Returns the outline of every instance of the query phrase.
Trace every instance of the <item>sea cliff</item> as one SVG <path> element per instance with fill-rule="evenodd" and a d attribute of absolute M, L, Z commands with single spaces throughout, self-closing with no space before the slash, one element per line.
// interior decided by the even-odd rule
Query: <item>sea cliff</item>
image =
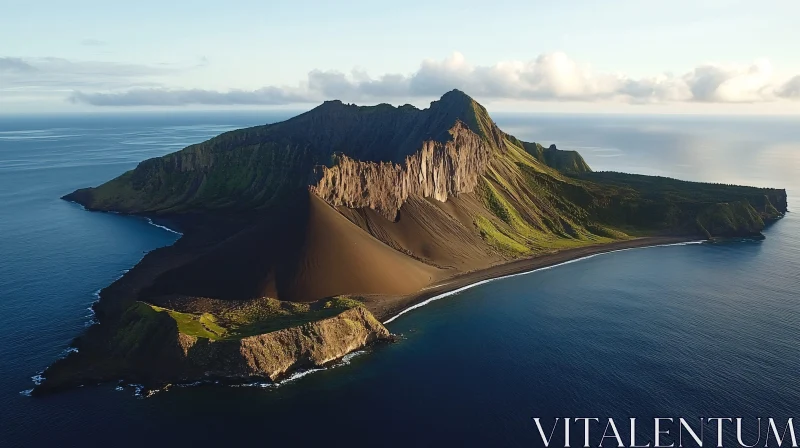
<path fill-rule="evenodd" d="M 153 311 L 149 304 L 137 303 L 123 315 L 122 322 L 107 336 L 108 344 L 83 343 L 79 340 L 75 351 L 55 363 L 43 373 L 43 382 L 34 389 L 33 394 L 43 394 L 75 386 L 119 380 L 125 383 L 142 385 L 146 390 L 158 390 L 170 384 L 214 380 L 242 382 L 253 381 L 277 381 L 294 371 L 323 367 L 354 351 L 379 341 L 390 341 L 394 339 L 385 327 L 362 306 L 356 306 L 329 317 L 311 321 L 303 324 L 242 338 L 217 339 L 186 334 L 167 313 Z"/>
<path fill-rule="evenodd" d="M 319 320 L 303 325 L 231 341 L 216 341 L 184 335 L 179 336 L 182 358 L 180 362 L 185 363 L 187 372 L 196 371 L 211 376 L 248 378 L 253 377 L 266 377 L 273 381 L 292 371 L 302 368 L 320 367 L 339 359 L 345 355 L 377 341 L 390 339 L 390 332 L 363 307 L 356 307 L 329 318 Z"/>

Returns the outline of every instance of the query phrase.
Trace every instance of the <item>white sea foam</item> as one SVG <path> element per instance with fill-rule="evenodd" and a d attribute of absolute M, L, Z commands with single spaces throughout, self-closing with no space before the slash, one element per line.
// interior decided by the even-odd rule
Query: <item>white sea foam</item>
<path fill-rule="evenodd" d="M 42 371 L 31 377 L 31 379 L 35 386 L 40 386 L 45 379 L 43 375 L 44 372 Z M 33 389 L 30 389 L 22 391 L 21 390 L 20 394 L 26 396 L 31 396 Z M 61 357 L 66 356 L 63 353 Z"/>
<path fill-rule="evenodd" d="M 129 386 L 133 387 L 134 389 L 134 396 L 138 397 L 139 398 L 144 398 L 143 394 L 144 388 L 145 387 L 141 384 L 130 384 Z"/>
<path fill-rule="evenodd" d="M 339 365 L 348 365 L 352 359 L 365 353 L 367 352 L 364 350 L 359 350 L 347 354 L 341 358 L 341 360 L 336 364 Z"/>
<path fill-rule="evenodd" d="M 158 391 L 147 390 L 144 385 L 140 384 L 132 383 L 126 383 L 120 380 L 118 384 L 114 389 L 116 391 L 124 391 L 128 388 L 133 389 L 133 395 L 138 398 L 146 398 L 155 394 Z"/>
<path fill-rule="evenodd" d="M 610 251 L 597 253 L 555 264 L 528 271 L 482 280 L 451 291 L 434 296 L 424 301 L 406 308 L 399 313 L 384 322 L 385 325 L 390 323 L 402 315 L 413 310 L 424 306 L 432 302 L 464 291 L 468 289 L 498 280 L 531 274 L 536 272 L 561 266 L 592 258 L 601 255 L 631 250 L 658 247 L 683 246 L 688 245 L 701 244 L 705 242 L 703 239 L 698 241 L 693 241 L 646 246 L 618 249 Z"/>
<path fill-rule="evenodd" d="M 99 302 L 100 298 L 100 294 L 101 288 L 91 293 L 94 299 L 90 305 L 86 308 L 89 313 L 85 318 L 88 319 L 84 324 L 84 327 L 89 327 L 95 324 L 99 323 L 96 318 L 96 314 L 93 308 L 94 305 Z"/>
<path fill-rule="evenodd" d="M 78 348 L 74 347 L 69 347 L 62 351 L 60 358 L 64 358 L 68 356 L 71 353 L 77 353 L 79 352 Z"/>
<path fill-rule="evenodd" d="M 267 389 L 272 388 L 276 388 L 288 384 L 313 373 L 324 371 L 349 364 L 352 359 L 365 353 L 367 350 L 359 350 L 347 354 L 327 367 L 308 369 L 295 372 L 286 378 L 278 382 L 260 381 L 241 383 L 225 384 L 229 387 L 251 387 Z M 138 398 L 148 398 L 167 389 L 146 389 L 144 385 L 133 383 L 126 383 L 121 380 L 115 388 L 116 391 L 123 391 L 127 388 L 132 388 L 134 396 Z M 173 384 L 173 387 L 185 388 L 194 387 L 211 384 L 221 384 L 221 380 L 212 380 L 199 380 L 194 382 Z M 39 375 L 33 378 L 39 378 L 44 379 Z M 30 393 L 30 391 L 22 391 L 25 392 Z M 35 384 L 39 384 L 34 380 Z"/>
<path fill-rule="evenodd" d="M 42 374 L 44 372 L 41 372 L 31 377 L 31 379 L 36 386 L 40 385 L 44 380 L 45 379 Z"/>
<path fill-rule="evenodd" d="M 69 200 L 67 201 L 69 202 L 78 205 L 83 211 L 87 210 L 85 206 L 75 201 Z"/>
<path fill-rule="evenodd" d="M 326 367 L 321 367 L 317 369 L 298 370 L 287 377 L 275 383 L 263 383 L 266 384 L 272 384 L 272 386 L 259 386 L 262 387 L 279 387 L 292 382 L 292 381 L 296 381 L 305 376 L 311 374 L 315 372 L 321 372 L 329 369 Z"/>
<path fill-rule="evenodd" d="M 149 224 L 180 236 L 184 235 L 183 233 L 162 225 L 156 223 L 150 218 L 144 218 Z M 87 210 L 85 206 L 75 201 L 68 200 L 68 202 L 76 204 L 81 207 L 82 210 Z M 121 214 L 117 211 L 110 210 L 112 211 L 107 211 L 107 213 L 116 214 Z"/>
<path fill-rule="evenodd" d="M 245 383 L 235 384 L 230 385 L 230 387 L 247 387 L 268 388 L 277 387 L 277 383 L 265 382 L 253 382 L 249 383 Z"/>
<path fill-rule="evenodd" d="M 206 381 L 200 380 L 201 381 L 197 381 L 190 383 L 177 384 L 176 387 L 193 387 L 209 383 L 210 382 Z"/>
<path fill-rule="evenodd" d="M 259 387 L 264 388 L 279 387 L 297 380 L 310 374 L 327 370 L 346 365 L 349 365 L 351 360 L 356 357 L 366 353 L 366 350 L 358 350 L 345 355 L 328 367 L 323 367 L 303 370 L 292 373 L 289 377 L 277 382 L 260 382 L 246 383 L 238 385 L 234 385 L 234 387 Z"/>
<path fill-rule="evenodd" d="M 238 388 L 242 387 L 267 389 L 280 387 L 311 374 L 332 369 L 349 364 L 352 359 L 365 353 L 367 350 L 359 350 L 347 354 L 328 367 L 315 368 L 297 371 L 278 382 L 262 381 L 258 381 L 229 384 L 226 386 Z M 220 384 L 219 380 L 209 381 L 211 380 L 200 380 L 196 382 L 176 384 L 173 386 L 182 388 L 199 386 L 209 384 Z M 138 396 L 145 396 L 138 388 L 135 394 Z M 153 395 L 153 393 L 148 393 L 146 397 Z M 138 385 L 130 385 L 134 386 L 142 387 Z M 116 389 L 120 390 L 121 386 Z"/>
<path fill-rule="evenodd" d="M 180 232 L 167 227 L 153 222 L 154 221 L 150 218 L 146 218 L 146 219 L 149 224 L 162 229 L 181 236 L 184 234 Z"/>

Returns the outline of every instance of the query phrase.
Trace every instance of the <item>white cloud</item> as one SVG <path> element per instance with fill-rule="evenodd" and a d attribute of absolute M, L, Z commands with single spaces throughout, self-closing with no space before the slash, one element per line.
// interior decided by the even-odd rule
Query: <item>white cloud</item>
<path fill-rule="evenodd" d="M 156 106 L 213 105 L 278 105 L 307 102 L 307 97 L 300 95 L 295 95 L 282 89 L 271 87 L 267 87 L 253 91 L 234 90 L 225 92 L 197 89 L 183 89 L 139 88 L 117 93 L 93 93 L 75 92 L 68 98 L 73 103 L 85 103 L 97 106 L 139 106 L 143 105 Z"/>
<path fill-rule="evenodd" d="M 698 101 L 727 103 L 771 101 L 775 99 L 775 88 L 773 84 L 773 70 L 769 61 L 761 60 L 749 66 L 743 67 L 712 65 L 706 65 L 695 68 L 692 72 L 683 77 L 691 90 L 693 100 Z"/>
<path fill-rule="evenodd" d="M 157 77 L 180 71 L 179 67 L 165 66 L 155 66 L 95 61 L 76 61 L 60 58 L 46 57 L 48 58 L 0 58 L 0 91 L 19 91 L 62 92 L 77 89 L 123 89 L 157 84 Z"/>
<path fill-rule="evenodd" d="M 347 73 L 325 70 L 313 70 L 296 87 L 268 86 L 254 90 L 233 89 L 228 91 L 185 89 L 145 83 L 167 68 L 116 64 L 92 66 L 99 63 L 74 63 L 57 59 L 35 61 L 0 59 L 0 76 L 15 69 L 17 82 L 24 78 L 18 73 L 26 67 L 52 75 L 60 71 L 67 74 L 74 91 L 69 100 L 99 106 L 234 105 L 314 103 L 327 99 L 367 102 L 434 98 L 456 87 L 483 101 L 506 100 L 609 102 L 634 104 L 655 103 L 752 103 L 800 99 L 800 75 L 787 81 L 779 79 L 768 60 L 760 60 L 748 65 L 702 64 L 682 75 L 663 73 L 648 77 L 634 78 L 623 74 L 598 72 L 588 65 L 573 60 L 561 52 L 543 54 L 529 61 L 507 61 L 485 66 L 470 64 L 460 52 L 441 60 L 427 59 L 422 61 L 417 70 L 409 74 L 386 74 L 375 78 L 362 71 Z M 105 80 L 101 84 L 87 81 L 95 78 Z"/>
<path fill-rule="evenodd" d="M 777 92 L 778 96 L 785 98 L 800 99 L 800 75 L 799 75 L 792 78 L 779 88 Z"/>

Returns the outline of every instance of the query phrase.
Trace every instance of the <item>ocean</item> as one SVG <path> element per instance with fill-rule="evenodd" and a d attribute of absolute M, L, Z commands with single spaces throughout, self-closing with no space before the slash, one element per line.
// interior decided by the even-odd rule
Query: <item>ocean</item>
<path fill-rule="evenodd" d="M 756 441 L 756 417 L 799 418 L 800 404 L 800 219 L 792 212 L 765 231 L 766 239 L 659 247 L 621 251 L 480 285 L 406 313 L 387 326 L 402 337 L 398 343 L 370 348 L 333 368 L 298 377 L 277 387 L 230 387 L 209 385 L 174 389 L 145 399 L 115 384 L 91 385 L 40 399 L 25 396 L 37 374 L 69 348 L 69 342 L 91 322 L 90 306 L 98 290 L 118 278 L 148 251 L 174 242 L 178 235 L 140 219 L 86 211 L 58 198 L 79 187 L 96 185 L 134 167 L 142 159 L 162 155 L 228 130 L 288 118 L 288 113 L 240 112 L 0 117 L 0 330 L 0 446 L 227 446 L 232 444 L 285 445 L 317 442 L 337 446 L 419 446 L 449 444 L 464 446 L 543 446 L 533 418 L 540 417 L 548 429 L 556 417 L 612 417 L 625 424 L 630 416 L 649 422 L 654 418 L 744 417 L 746 443 Z M 800 207 L 800 117 L 748 117 L 494 114 L 500 127 L 522 139 L 579 151 L 594 169 L 669 176 L 682 179 L 787 188 L 790 211 Z M 642 440 L 652 435 L 653 426 L 641 428 Z"/>

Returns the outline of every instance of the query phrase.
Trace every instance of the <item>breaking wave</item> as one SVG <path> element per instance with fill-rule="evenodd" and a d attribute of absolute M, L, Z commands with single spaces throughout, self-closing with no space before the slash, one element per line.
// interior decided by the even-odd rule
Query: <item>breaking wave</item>
<path fill-rule="evenodd" d="M 347 354 L 330 365 L 325 367 L 307 369 L 294 372 L 287 377 L 277 382 L 267 381 L 256 381 L 232 383 L 228 383 L 223 379 L 217 379 L 199 380 L 194 382 L 173 384 L 172 387 L 180 388 L 184 388 L 208 385 L 224 385 L 229 387 L 242 388 L 253 388 L 270 389 L 277 388 L 296 381 L 304 377 L 314 373 L 333 369 L 350 364 L 352 359 L 367 352 L 366 350 L 358 350 Z M 148 398 L 166 389 L 147 389 L 144 385 L 133 383 L 125 384 L 121 382 L 114 389 L 118 391 L 123 391 L 127 388 L 132 388 L 134 396 L 138 398 Z"/>
<path fill-rule="evenodd" d="M 146 220 L 149 224 L 162 229 L 178 235 L 182 237 L 183 233 L 170 228 L 156 223 L 150 218 L 145 218 Z"/>

